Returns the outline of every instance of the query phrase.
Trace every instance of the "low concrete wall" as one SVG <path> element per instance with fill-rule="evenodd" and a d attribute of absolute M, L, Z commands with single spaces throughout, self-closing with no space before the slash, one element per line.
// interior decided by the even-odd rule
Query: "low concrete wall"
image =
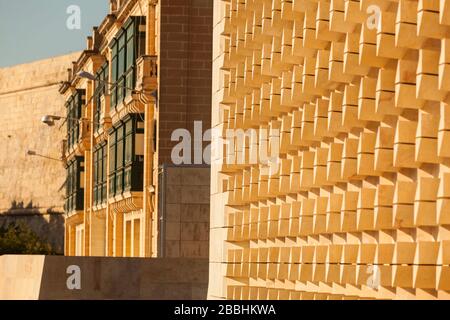
<path fill-rule="evenodd" d="M 0 257 L 0 300 L 75 300 L 110 299 L 127 300 L 131 299 L 142 300 L 160 300 L 164 299 L 175 300 L 199 300 L 206 299 L 207 293 L 208 269 L 208 259 L 175 258 L 155 259 L 82 257 L 42 256 L 20 256 L 6 255 Z M 79 267 L 80 289 L 69 290 L 67 283 L 72 283 L 73 273 L 67 273 L 71 266 Z"/>

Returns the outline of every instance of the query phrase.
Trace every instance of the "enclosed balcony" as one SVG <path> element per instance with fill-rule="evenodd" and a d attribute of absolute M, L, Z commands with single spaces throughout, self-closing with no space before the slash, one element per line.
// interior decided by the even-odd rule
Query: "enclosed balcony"
<path fill-rule="evenodd" d="M 66 185 L 66 191 L 65 212 L 69 214 L 69 215 L 84 210 L 84 157 L 76 156 L 67 162 L 66 168 L 67 172 Z"/>
<path fill-rule="evenodd" d="M 138 192 L 142 193 L 143 187 L 143 174 L 144 152 L 144 121 L 142 114 L 128 114 L 124 119 L 117 123 L 110 129 L 109 134 L 109 197 L 111 202 L 134 196 Z"/>
<path fill-rule="evenodd" d="M 82 118 L 83 108 L 86 100 L 85 95 L 85 90 L 79 89 L 74 91 L 74 93 L 68 100 L 66 103 L 67 127 L 67 143 L 68 151 L 76 147 L 76 146 L 80 141 L 80 133 L 82 130 L 82 126 L 80 123 Z"/>
<path fill-rule="evenodd" d="M 111 65 L 111 80 L 112 84 L 110 89 L 111 101 L 111 110 L 110 114 L 114 124 L 122 118 L 128 113 L 140 113 L 144 111 L 142 103 L 140 103 L 139 98 L 133 95 L 136 87 L 137 80 L 137 70 L 138 68 L 137 61 L 145 52 L 145 28 L 146 18 L 143 16 L 133 16 L 128 19 L 111 43 L 110 46 L 112 54 Z"/>

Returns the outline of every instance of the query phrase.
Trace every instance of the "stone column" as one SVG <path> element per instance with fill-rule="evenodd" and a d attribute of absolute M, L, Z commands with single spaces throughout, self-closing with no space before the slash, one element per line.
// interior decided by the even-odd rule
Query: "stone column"
<path fill-rule="evenodd" d="M 155 212 L 153 204 L 153 199 L 155 188 L 153 180 L 154 160 L 155 151 L 153 147 L 153 137 L 156 133 L 154 130 L 155 104 L 152 100 L 152 102 L 145 104 L 145 122 L 144 151 L 145 155 L 144 170 L 144 184 L 143 207 L 144 213 L 143 222 L 144 228 L 143 242 L 140 251 L 141 251 L 140 255 L 146 257 L 150 257 L 153 255 L 152 250 L 152 214 Z M 146 56 L 156 56 L 156 46 L 155 42 L 156 34 L 156 6 L 159 1 L 149 0 L 148 2 L 146 30 Z M 146 83 L 142 86 L 146 88 L 148 87 Z M 147 76 L 146 74 L 144 78 L 148 79 Z"/>
<path fill-rule="evenodd" d="M 124 230 L 123 225 L 124 223 L 123 218 L 123 214 L 121 213 L 116 213 L 114 216 L 114 257 L 123 257 L 123 228 Z"/>

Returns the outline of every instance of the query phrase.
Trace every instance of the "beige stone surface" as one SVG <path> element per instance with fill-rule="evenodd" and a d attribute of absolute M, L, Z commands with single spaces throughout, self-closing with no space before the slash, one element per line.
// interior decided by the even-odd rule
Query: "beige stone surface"
<path fill-rule="evenodd" d="M 199 300 L 207 298 L 208 264 L 207 259 L 168 258 L 164 259 L 108 258 L 45 256 L 0 256 L 0 263 L 0 300 L 78 300 L 107 299 L 128 300 L 132 299 L 159 300 L 167 299 L 172 300 Z M 80 271 L 80 290 L 70 290 L 67 285 L 68 278 L 74 273 L 67 273 L 69 266 L 78 266 Z"/>
<path fill-rule="evenodd" d="M 45 256 L 0 256 L 0 292 L 1 300 L 38 300 L 40 292 L 42 275 L 44 267 Z"/>
<path fill-rule="evenodd" d="M 161 208 L 164 213 L 162 229 L 161 231 L 164 236 L 165 248 L 164 256 L 169 257 L 208 258 L 209 254 L 209 214 L 210 210 L 209 199 L 209 191 L 210 167 L 189 166 L 183 167 L 174 167 L 168 166 L 165 170 L 165 182 L 159 187 L 164 188 L 164 193 L 161 194 L 161 200 L 165 206 Z"/>
<path fill-rule="evenodd" d="M 12 209 L 18 209 L 30 207 L 44 212 L 49 209 L 61 210 L 63 202 L 60 196 L 64 194 L 60 189 L 65 180 L 65 171 L 61 163 L 52 160 L 39 157 L 32 157 L 25 155 L 29 149 L 42 155 L 57 158 L 61 157 L 60 144 L 65 134 L 63 127 L 60 131 L 57 127 L 50 128 L 42 124 L 40 120 L 44 114 L 65 114 L 64 101 L 58 92 L 58 84 L 65 79 L 68 67 L 78 54 L 69 55 L 43 60 L 27 64 L 0 69 L 0 138 L 2 142 L 0 146 L 0 206 L 0 213 Z"/>

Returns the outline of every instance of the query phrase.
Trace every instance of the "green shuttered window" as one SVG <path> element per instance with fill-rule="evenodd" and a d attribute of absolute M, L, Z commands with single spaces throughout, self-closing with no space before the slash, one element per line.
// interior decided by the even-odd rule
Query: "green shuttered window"
<path fill-rule="evenodd" d="M 67 122 L 67 137 L 68 147 L 70 148 L 78 143 L 79 141 L 80 128 L 79 121 L 82 117 L 82 108 L 85 102 L 85 90 L 78 89 L 69 99 L 66 104 L 66 111 L 68 119 Z"/>
<path fill-rule="evenodd" d="M 93 189 L 94 197 L 94 205 L 99 205 L 105 203 L 107 199 L 107 155 L 107 145 L 106 141 L 97 145 L 94 149 L 93 161 L 94 169 L 93 177 L 94 179 L 94 191 Z"/>
<path fill-rule="evenodd" d="M 75 157 L 67 163 L 66 169 L 67 173 L 66 184 L 66 193 L 65 210 L 66 212 L 81 211 L 84 209 L 84 157 Z"/>
<path fill-rule="evenodd" d="M 94 97 L 95 108 L 94 109 L 94 131 L 97 132 L 100 128 L 99 124 L 101 120 L 102 109 L 102 105 L 101 100 L 102 96 L 107 95 L 107 90 L 109 79 L 109 75 L 108 62 L 105 63 L 99 70 L 96 74 L 95 88 Z"/>
<path fill-rule="evenodd" d="M 124 99 L 132 93 L 130 89 L 135 88 L 136 74 L 136 60 L 145 53 L 145 25 L 145 17 L 141 16 L 133 16 L 127 20 L 123 27 L 116 36 L 111 45 L 112 54 L 111 65 L 112 70 L 111 103 L 112 108 L 116 108 Z"/>
<path fill-rule="evenodd" d="M 143 115 L 135 114 L 130 114 L 112 128 L 109 133 L 110 152 L 109 185 L 110 197 L 121 194 L 125 192 L 143 191 L 143 139 L 144 130 Z"/>

